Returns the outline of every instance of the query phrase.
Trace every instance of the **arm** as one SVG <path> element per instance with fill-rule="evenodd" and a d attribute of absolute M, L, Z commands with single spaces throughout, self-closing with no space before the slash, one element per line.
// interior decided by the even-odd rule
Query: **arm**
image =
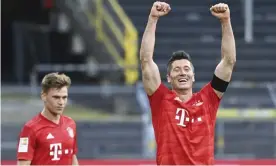
<path fill-rule="evenodd" d="M 155 2 L 153 5 L 144 34 L 143 35 L 140 52 L 140 57 L 142 72 L 142 78 L 144 86 L 146 93 L 150 96 L 156 91 L 159 86 L 161 82 L 161 79 L 158 67 L 154 61 L 153 60 L 153 56 L 155 41 L 155 35 L 156 27 L 159 17 L 167 14 L 170 10 L 170 9 L 169 5 L 163 2 Z"/>
<path fill-rule="evenodd" d="M 142 41 L 140 52 L 140 57 L 142 72 L 142 77 L 143 83 L 146 93 L 150 96 L 156 91 L 161 82 L 160 74 L 159 71 L 158 67 L 154 61 L 153 60 L 153 56 L 155 40 L 155 36 L 156 26 L 158 19 L 159 18 L 155 18 L 149 17 L 149 19 L 143 36 Z"/>
<path fill-rule="evenodd" d="M 17 165 L 25 165 L 26 166 L 31 165 L 31 161 L 29 160 L 18 160 Z"/>
<path fill-rule="evenodd" d="M 76 124 L 74 121 L 75 126 L 74 124 L 74 134 L 75 132 L 74 137 L 74 153 L 72 157 L 72 165 L 79 165 L 77 157 L 77 150 L 78 152 L 77 145 L 77 129 Z"/>
<path fill-rule="evenodd" d="M 17 158 L 18 162 L 16 163 L 19 165 L 30 165 L 32 160 L 35 149 L 35 142 L 36 140 L 34 131 L 28 126 L 25 125 L 22 130 L 20 134 L 19 143 L 18 141 Z"/>
<path fill-rule="evenodd" d="M 234 66 L 236 62 L 236 52 L 235 41 L 233 32 L 230 19 L 230 12 L 228 6 L 225 4 L 220 4 L 213 6 L 211 9 L 213 15 L 220 19 L 221 22 L 222 32 L 221 57 L 222 56 L 220 63 L 217 66 L 215 70 L 215 75 L 221 80 L 226 82 L 230 82 Z M 215 89 L 214 90 L 215 92 L 219 98 L 222 98 L 223 94 L 224 93 Z"/>
<path fill-rule="evenodd" d="M 79 165 L 78 162 L 77 156 L 75 155 L 73 155 L 73 160 L 72 165 Z"/>

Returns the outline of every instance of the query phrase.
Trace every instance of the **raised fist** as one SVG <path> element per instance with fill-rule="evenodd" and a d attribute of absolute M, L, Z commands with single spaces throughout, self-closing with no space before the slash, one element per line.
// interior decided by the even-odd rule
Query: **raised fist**
<path fill-rule="evenodd" d="M 226 20 L 230 18 L 230 11 L 228 5 L 223 3 L 218 3 L 220 4 L 217 4 L 211 7 L 210 10 L 213 16 L 214 16 L 221 20 Z"/>
<path fill-rule="evenodd" d="M 157 1 L 153 4 L 150 14 L 151 17 L 155 17 L 157 18 L 161 16 L 163 16 L 169 13 L 171 9 L 169 4 L 168 4 L 164 2 L 161 2 Z"/>

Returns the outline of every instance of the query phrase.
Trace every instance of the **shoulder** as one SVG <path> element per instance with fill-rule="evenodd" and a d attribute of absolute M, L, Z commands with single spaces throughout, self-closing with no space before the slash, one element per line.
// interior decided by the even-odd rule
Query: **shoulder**
<path fill-rule="evenodd" d="M 151 95 L 149 96 L 148 94 L 149 99 L 157 99 L 155 98 L 159 99 L 163 97 L 165 97 L 163 96 L 171 92 L 171 90 L 162 83 L 158 86 L 158 87 L 156 91 Z"/>
<path fill-rule="evenodd" d="M 215 93 L 212 87 L 210 82 L 208 82 L 208 83 L 204 85 L 198 93 L 198 94 L 202 96 L 207 95 L 211 95 L 209 94 Z"/>
<path fill-rule="evenodd" d="M 76 125 L 76 123 L 72 118 L 68 116 L 62 115 L 62 119 L 63 118 L 65 123 Z"/>
<path fill-rule="evenodd" d="M 198 93 L 201 97 L 203 100 L 208 101 L 214 103 L 219 103 L 221 99 L 218 96 L 213 88 L 210 81 L 209 83 L 208 81 L 208 83 L 204 85 L 200 91 Z"/>
<path fill-rule="evenodd" d="M 62 115 L 63 119 L 68 122 L 74 122 L 75 124 L 75 122 L 71 117 L 64 115 Z"/>
<path fill-rule="evenodd" d="M 34 130 L 39 126 L 41 119 L 39 116 L 40 115 L 37 115 L 35 116 L 24 124 L 24 128 L 28 128 Z"/>
<path fill-rule="evenodd" d="M 206 83 L 201 89 L 200 92 L 203 92 L 208 91 L 213 89 L 211 85 L 211 82 Z"/>

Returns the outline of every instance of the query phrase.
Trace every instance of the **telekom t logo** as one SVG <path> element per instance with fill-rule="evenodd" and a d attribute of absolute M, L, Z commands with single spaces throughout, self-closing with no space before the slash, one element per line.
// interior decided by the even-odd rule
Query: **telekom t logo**
<path fill-rule="evenodd" d="M 186 121 L 189 120 L 189 117 L 187 117 L 186 116 L 188 116 L 188 113 L 185 109 L 181 108 L 177 108 L 176 113 L 175 119 L 180 121 L 179 122 L 177 125 L 184 127 L 186 127 L 185 123 L 184 125 L 185 119 L 185 117 L 186 117 Z"/>
<path fill-rule="evenodd" d="M 60 158 L 58 156 L 62 154 L 62 149 L 61 151 L 62 147 L 61 143 L 56 143 L 54 144 L 50 144 L 50 156 L 53 156 L 52 161 L 60 160 Z"/>

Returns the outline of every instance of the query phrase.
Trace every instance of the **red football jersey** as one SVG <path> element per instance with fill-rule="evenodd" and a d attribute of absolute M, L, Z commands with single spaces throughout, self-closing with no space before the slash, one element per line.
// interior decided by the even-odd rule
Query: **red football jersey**
<path fill-rule="evenodd" d="M 20 134 L 19 142 L 18 144 L 17 159 L 30 160 L 32 165 L 72 165 L 72 161 L 73 155 L 77 153 L 76 130 L 76 126 L 75 121 L 70 118 L 65 116 L 61 116 L 59 124 L 56 124 L 46 118 L 40 114 L 39 114 L 25 124 Z"/>
<path fill-rule="evenodd" d="M 165 85 L 161 84 L 155 93 L 149 97 L 152 114 L 152 120 L 157 146 L 156 160 L 158 165 L 175 165 L 198 164 L 206 165 L 207 164 L 214 164 L 214 134 L 216 115 L 219 106 L 220 100 L 209 83 L 197 93 L 194 93 L 191 99 L 187 102 L 183 102 L 177 97 L 175 92 L 168 89 Z"/>

